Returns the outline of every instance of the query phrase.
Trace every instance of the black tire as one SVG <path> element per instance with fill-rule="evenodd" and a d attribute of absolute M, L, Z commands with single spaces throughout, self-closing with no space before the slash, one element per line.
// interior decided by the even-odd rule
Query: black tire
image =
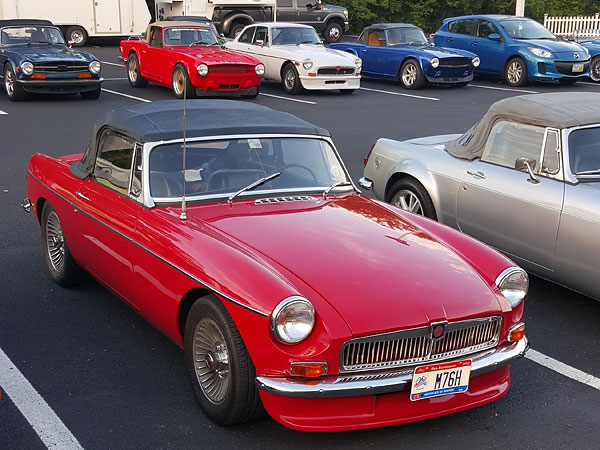
<path fill-rule="evenodd" d="M 578 80 L 579 79 L 567 78 L 561 78 L 560 80 L 559 78 L 559 83 L 563 85 L 574 85 Z"/>
<path fill-rule="evenodd" d="M 81 281 L 83 274 L 82 270 L 73 259 L 69 250 L 66 239 L 63 232 L 60 220 L 53 206 L 47 201 L 43 208 L 41 218 L 41 227 L 42 249 L 44 260 L 49 273 L 52 279 L 58 284 L 64 286 L 69 286 Z"/>
<path fill-rule="evenodd" d="M 504 75 L 506 81 L 509 86 L 516 87 L 525 86 L 528 82 L 528 75 L 527 66 L 525 62 L 522 58 L 518 57 L 513 57 L 507 62 Z"/>
<path fill-rule="evenodd" d="M 323 36 L 326 42 L 331 43 L 335 43 L 340 41 L 343 34 L 343 28 L 338 22 L 332 21 L 327 24 L 327 25 L 323 33 Z"/>
<path fill-rule="evenodd" d="M 597 55 L 592 58 L 589 69 L 589 75 L 591 80 L 595 82 L 600 82 L 600 55 Z"/>
<path fill-rule="evenodd" d="M 420 63 L 414 59 L 409 59 L 402 64 L 399 75 L 399 80 L 403 87 L 407 89 L 413 90 L 420 89 L 423 87 L 425 80 L 424 74 L 423 74 Z"/>
<path fill-rule="evenodd" d="M 213 295 L 207 295 L 197 300 L 190 310 L 186 321 L 184 340 L 184 354 L 193 389 L 202 409 L 209 418 L 220 425 L 232 425 L 258 419 L 264 412 L 255 381 L 256 371 L 238 329 L 222 303 Z"/>
<path fill-rule="evenodd" d="M 352 95 L 357 90 L 355 89 L 340 89 L 340 94 L 345 95 Z"/>
<path fill-rule="evenodd" d="M 184 95 L 183 87 L 185 82 L 186 98 L 191 99 L 196 97 L 196 92 L 195 88 L 191 82 L 190 78 L 186 69 L 183 64 L 176 64 L 173 70 L 172 77 L 172 88 L 173 92 L 177 98 L 182 99 Z"/>
<path fill-rule="evenodd" d="M 233 39 L 239 35 L 244 28 L 245 28 L 246 24 L 239 22 L 235 22 L 235 23 L 231 25 L 228 36 Z"/>
<path fill-rule="evenodd" d="M 135 53 L 131 53 L 128 57 L 127 64 L 127 72 L 129 84 L 133 87 L 138 88 L 142 88 L 148 86 L 148 81 L 142 77 L 140 67 L 139 59 Z"/>
<path fill-rule="evenodd" d="M 94 90 L 81 92 L 80 95 L 85 99 L 97 99 L 100 97 L 101 91 L 101 86 L 99 86 Z"/>
<path fill-rule="evenodd" d="M 78 47 L 84 46 L 87 43 L 88 35 L 86 31 L 83 27 L 77 26 L 71 26 L 66 29 L 65 38 L 68 42 L 73 40 L 73 46 Z"/>
<path fill-rule="evenodd" d="M 27 97 L 27 93 L 17 81 L 16 75 L 10 63 L 6 63 L 4 67 L 4 84 L 7 95 L 10 101 L 19 101 L 23 100 Z"/>
<path fill-rule="evenodd" d="M 389 190 L 387 196 L 387 201 L 393 205 L 405 210 L 427 217 L 434 220 L 438 220 L 433 203 L 425 188 L 416 180 L 409 178 L 404 178 L 395 182 Z M 418 201 L 419 206 L 417 208 L 415 203 L 411 203 L 410 200 Z M 400 198 L 404 198 L 404 203 Z"/>
<path fill-rule="evenodd" d="M 247 94 L 243 94 L 242 93 L 241 98 L 248 99 L 253 99 L 257 98 L 260 93 L 260 84 L 256 86 L 255 91 L 254 93 Z"/>
<path fill-rule="evenodd" d="M 282 85 L 285 92 L 289 94 L 297 94 L 301 92 L 303 88 L 297 71 L 295 67 L 291 63 L 287 63 L 284 67 L 282 73 Z"/>

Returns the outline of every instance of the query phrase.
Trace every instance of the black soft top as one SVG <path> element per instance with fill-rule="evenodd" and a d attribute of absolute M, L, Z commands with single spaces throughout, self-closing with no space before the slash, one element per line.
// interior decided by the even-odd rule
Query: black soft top
<path fill-rule="evenodd" d="M 35 26 L 39 25 L 54 26 L 52 22 L 48 20 L 36 19 L 13 19 L 9 20 L 0 20 L 0 28 L 10 26 L 17 26 L 30 25 Z"/>
<path fill-rule="evenodd" d="M 287 113 L 273 110 L 263 106 L 247 102 L 231 100 L 198 99 L 186 101 L 186 135 L 188 139 L 200 137 L 239 135 L 287 134 L 329 136 L 330 132 Z M 117 109 L 107 113 L 96 122 L 90 144 L 81 161 L 71 165 L 71 172 L 81 178 L 85 178 L 93 172 L 97 151 L 97 138 L 100 131 L 106 127 L 112 128 L 141 143 L 183 139 L 183 100 L 169 100 L 146 103 L 140 103 Z"/>

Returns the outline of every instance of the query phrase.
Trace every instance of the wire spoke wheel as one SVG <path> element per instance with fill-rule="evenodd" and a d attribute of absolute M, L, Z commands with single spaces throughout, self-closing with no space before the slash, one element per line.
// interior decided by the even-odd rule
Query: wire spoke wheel
<path fill-rule="evenodd" d="M 412 191 L 408 190 L 401 190 L 394 196 L 392 200 L 392 204 L 402 209 L 418 215 L 424 215 L 422 205 L 419 199 Z"/>
<path fill-rule="evenodd" d="M 13 72 L 8 67 L 5 71 L 5 87 L 8 95 L 11 96 L 14 94 L 14 85 L 15 81 Z"/>
<path fill-rule="evenodd" d="M 416 80 L 417 76 L 417 68 L 412 64 L 407 64 L 402 74 L 402 78 L 404 83 L 406 86 L 410 86 L 414 84 Z"/>
<path fill-rule="evenodd" d="M 193 342 L 194 367 L 196 376 L 199 384 L 204 394 L 208 400 L 215 404 L 222 403 L 230 389 L 229 351 L 224 337 L 217 325 L 212 319 L 204 317 L 198 322 L 194 331 Z"/>
<path fill-rule="evenodd" d="M 600 56 L 598 56 L 593 59 L 591 64 L 590 69 L 589 75 L 592 81 L 596 82 L 600 82 Z"/>
<path fill-rule="evenodd" d="M 59 273 L 63 268 L 65 263 L 65 242 L 62 227 L 58 217 L 55 211 L 51 211 L 48 215 L 46 226 L 46 246 L 50 262 L 53 268 Z"/>
<path fill-rule="evenodd" d="M 293 90 L 295 86 L 295 75 L 293 71 L 294 70 L 287 70 L 285 76 L 284 82 L 288 90 Z"/>

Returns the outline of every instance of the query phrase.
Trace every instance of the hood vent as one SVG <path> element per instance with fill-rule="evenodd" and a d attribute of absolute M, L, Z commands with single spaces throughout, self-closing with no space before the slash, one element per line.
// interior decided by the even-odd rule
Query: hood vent
<path fill-rule="evenodd" d="M 258 199 L 254 202 L 255 205 L 262 204 L 279 203 L 284 202 L 307 201 L 313 201 L 316 199 L 311 196 L 286 196 L 282 197 L 274 197 Z"/>

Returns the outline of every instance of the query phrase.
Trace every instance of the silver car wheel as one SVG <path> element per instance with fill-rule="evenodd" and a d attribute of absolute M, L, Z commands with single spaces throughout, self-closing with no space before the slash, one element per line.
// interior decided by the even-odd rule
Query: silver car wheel
<path fill-rule="evenodd" d="M 172 84 L 173 88 L 173 90 L 177 96 L 182 96 L 184 92 L 184 90 L 185 76 L 183 72 L 180 68 L 176 68 L 173 74 Z"/>
<path fill-rule="evenodd" d="M 392 199 L 392 204 L 402 209 L 418 215 L 424 215 L 422 206 L 420 201 L 416 195 L 412 191 L 408 190 L 402 190 L 396 193 Z"/>
<path fill-rule="evenodd" d="M 64 266 L 65 260 L 65 244 L 63 230 L 59 219 L 55 211 L 51 211 L 48 215 L 46 225 L 46 245 L 51 265 L 56 272 L 60 272 Z"/>
<path fill-rule="evenodd" d="M 518 61 L 514 61 L 509 64 L 507 71 L 507 77 L 509 84 L 514 85 L 519 84 L 523 76 L 523 68 Z"/>
<path fill-rule="evenodd" d="M 194 332 L 193 343 L 194 367 L 196 376 L 203 393 L 210 402 L 217 404 L 222 403 L 230 389 L 229 351 L 224 337 L 216 322 L 209 318 L 204 317 L 197 324 Z"/>
<path fill-rule="evenodd" d="M 14 75 L 12 71 L 8 66 L 5 71 L 5 86 L 8 96 L 12 96 L 14 93 L 14 85 L 15 81 L 14 79 Z"/>
<path fill-rule="evenodd" d="M 589 75 L 591 80 L 595 82 L 599 82 L 600 80 L 600 56 L 595 56 L 597 57 L 594 57 L 591 63 Z"/>
<path fill-rule="evenodd" d="M 402 73 L 402 80 L 405 86 L 411 86 L 415 83 L 417 76 L 417 69 L 415 65 L 411 63 L 406 65 Z"/>

